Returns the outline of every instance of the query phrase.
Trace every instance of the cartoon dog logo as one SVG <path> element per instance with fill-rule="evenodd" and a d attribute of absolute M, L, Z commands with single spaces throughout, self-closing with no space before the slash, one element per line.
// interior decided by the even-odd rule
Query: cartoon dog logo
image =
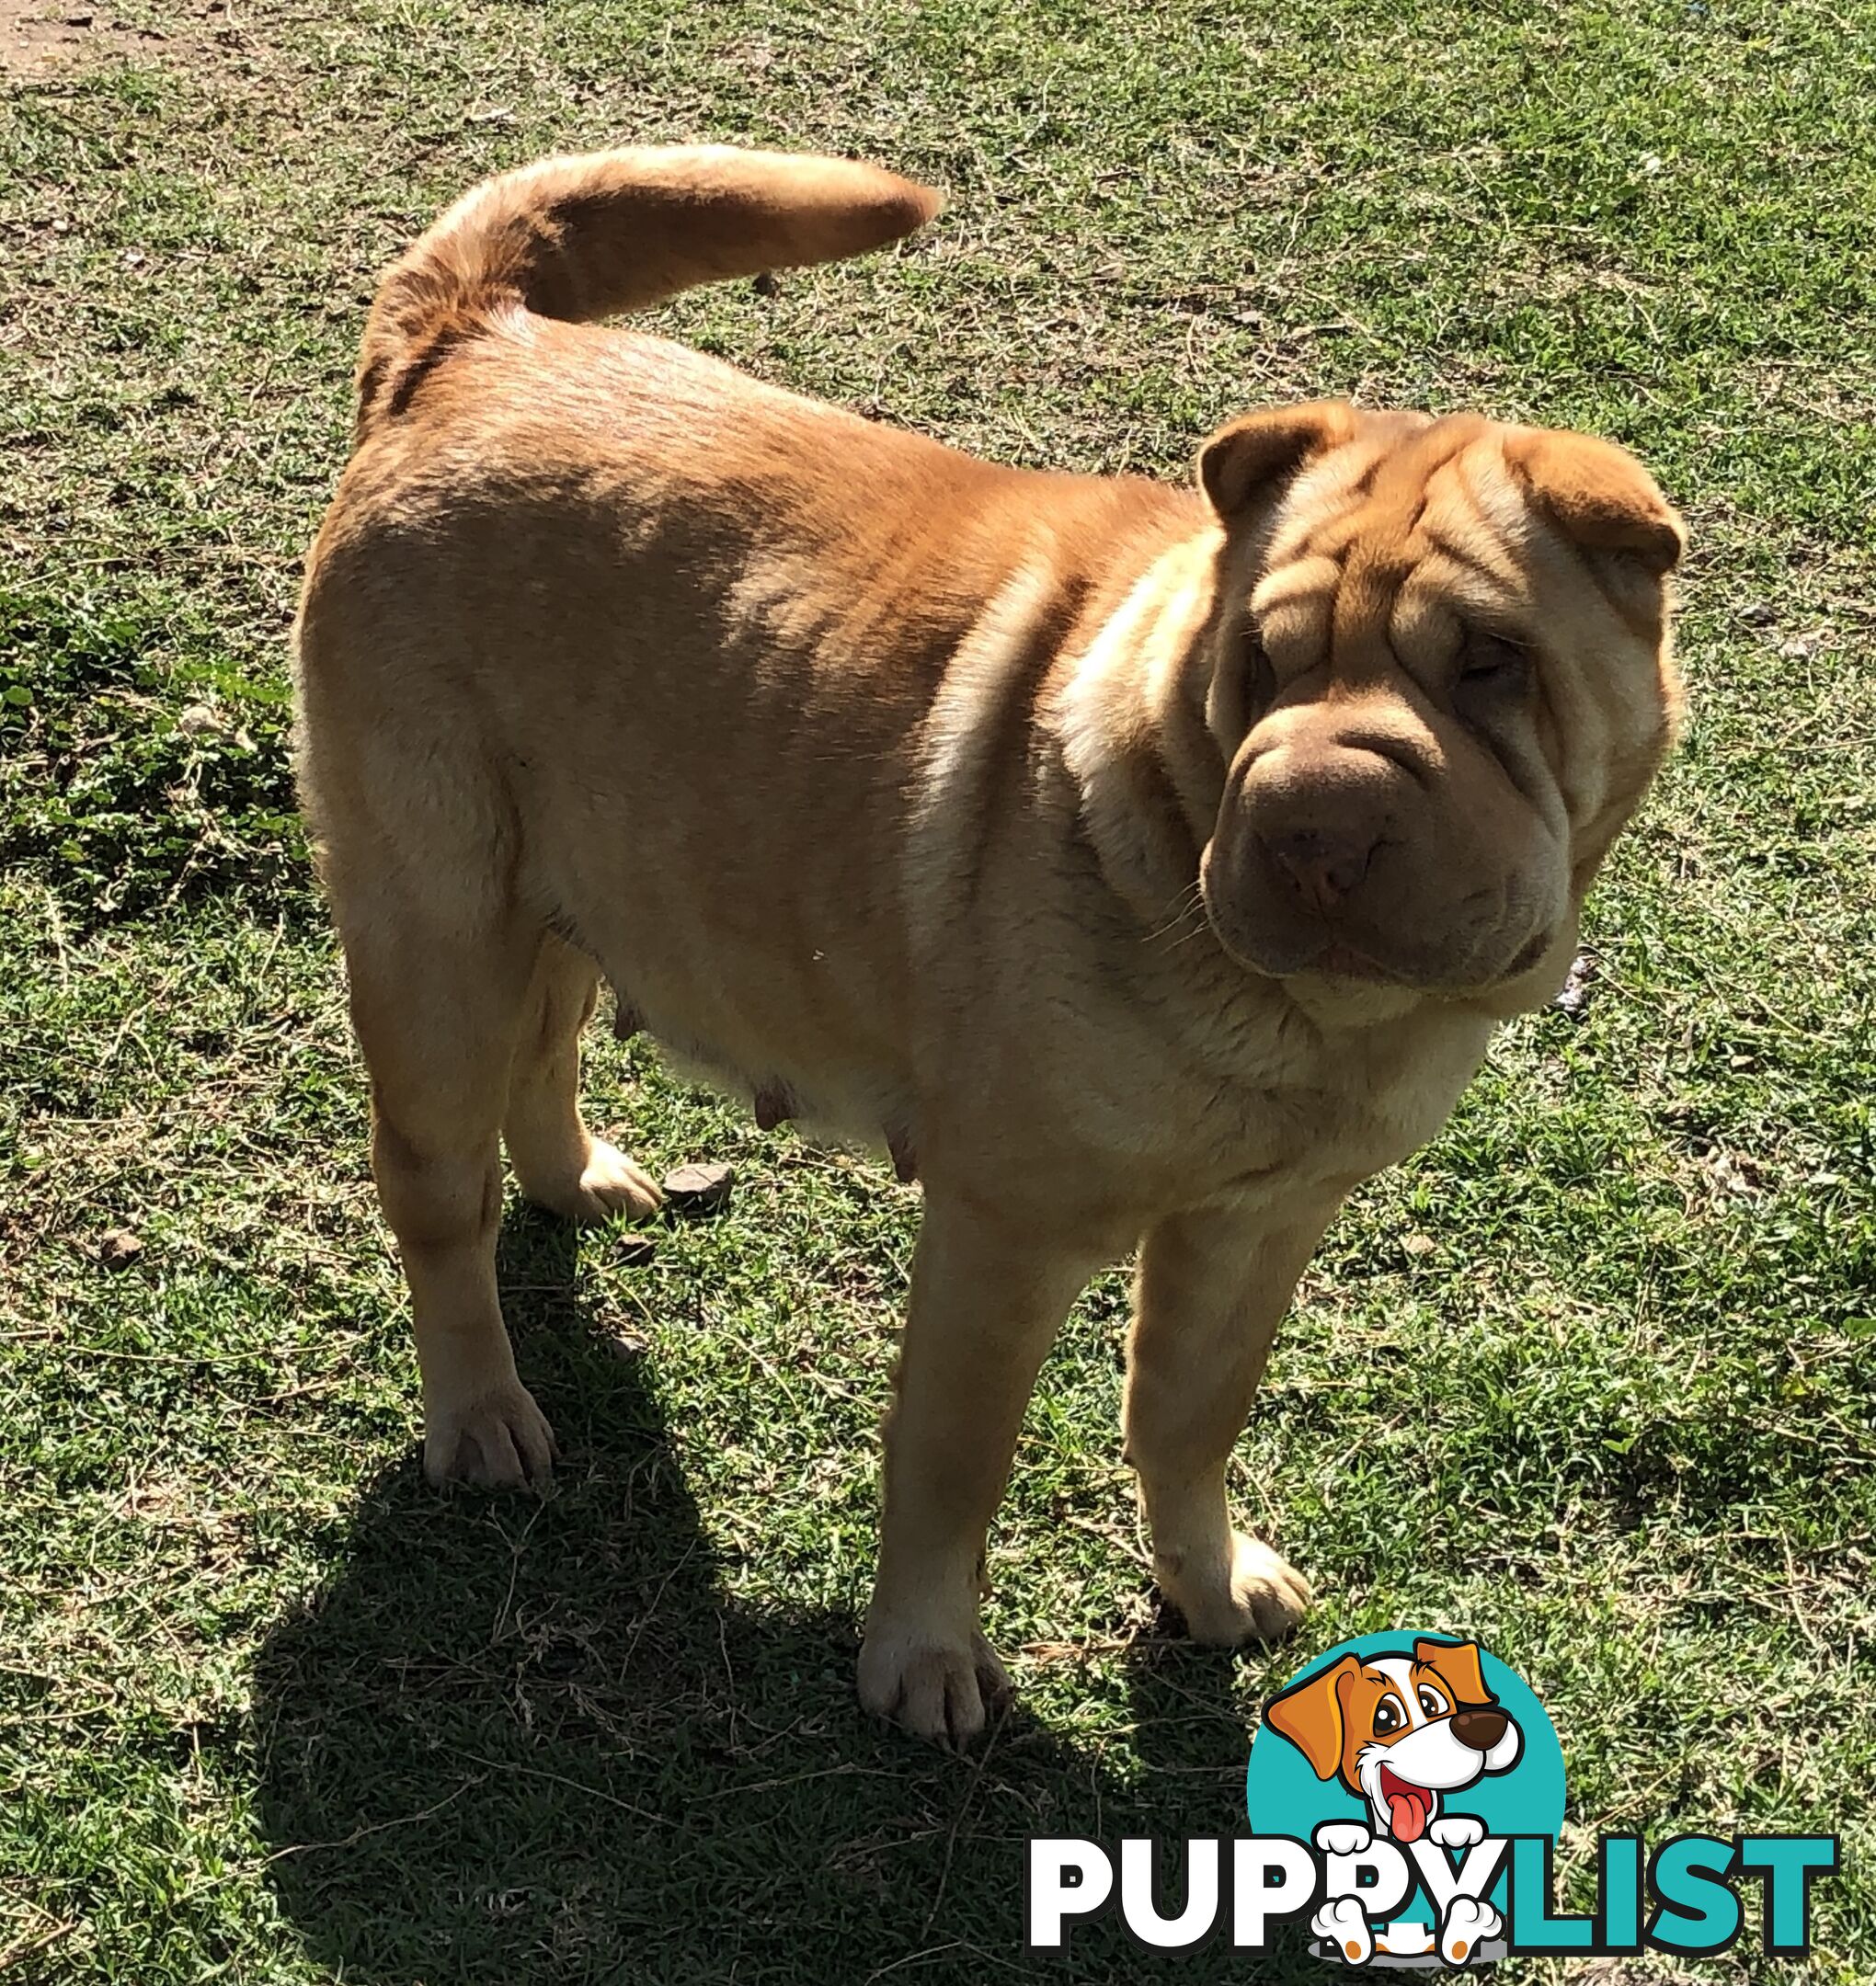
<path fill-rule="evenodd" d="M 1332 1853 L 1361 1854 L 1377 1835 L 1405 1846 L 1426 1837 L 1442 1848 L 1465 1850 L 1482 1838 L 1486 1829 L 1475 1816 L 1444 1812 L 1444 1797 L 1513 1768 L 1523 1752 L 1522 1732 L 1484 1683 L 1477 1644 L 1420 1638 L 1412 1642 L 1412 1655 L 1343 1656 L 1340 1661 L 1278 1695 L 1265 1708 L 1264 1721 L 1300 1751 L 1321 1781 L 1336 1780 L 1367 1805 L 1373 1826 L 1336 1821 L 1317 1830 L 1318 1844 Z M 1469 1898 L 1454 1899 L 1436 1941 L 1440 1954 L 1458 1963 L 1503 1928 L 1496 1910 Z M 1364 1963 L 1373 1949 L 1359 1906 L 1348 1900 L 1318 1912 L 1311 1928 L 1344 1957 Z"/>

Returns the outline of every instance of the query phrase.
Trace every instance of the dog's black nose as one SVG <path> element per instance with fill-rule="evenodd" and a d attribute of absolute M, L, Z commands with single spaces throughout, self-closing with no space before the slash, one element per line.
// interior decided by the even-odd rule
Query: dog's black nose
<path fill-rule="evenodd" d="M 1304 827 L 1264 839 L 1269 862 L 1289 890 L 1310 907 L 1326 915 L 1334 912 L 1365 878 L 1379 836 L 1358 828 L 1334 831 Z"/>
<path fill-rule="evenodd" d="M 1489 1752 L 1504 1738 L 1509 1722 L 1508 1715 L 1495 1707 L 1461 1709 L 1451 1718 L 1453 1733 L 1462 1744 L 1480 1752 Z"/>

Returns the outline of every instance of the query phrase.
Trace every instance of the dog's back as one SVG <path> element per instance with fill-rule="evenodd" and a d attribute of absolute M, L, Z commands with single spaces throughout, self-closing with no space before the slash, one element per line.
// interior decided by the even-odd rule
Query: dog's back
<path fill-rule="evenodd" d="M 1056 476 L 1002 467 L 775 388 L 667 340 L 576 323 L 719 277 L 860 251 L 903 233 L 934 210 L 936 197 L 883 172 L 843 162 L 681 147 L 550 162 L 490 182 L 457 204 L 385 277 L 363 341 L 357 449 L 311 559 L 298 630 L 301 791 L 343 933 L 411 899 L 455 930 L 518 919 L 561 933 L 601 962 L 640 1019 L 681 1055 L 747 1088 L 787 1090 L 798 1113 L 874 1136 L 909 1114 L 939 1012 L 982 1009 L 946 992 L 978 969 L 974 954 L 1027 952 L 1012 924 L 1058 894 L 1019 879 L 1072 822 L 1073 802 L 1027 839 L 1009 789 L 1024 780 L 1045 683 L 1161 548 L 1200 521 L 1191 496 L 1136 479 Z M 926 793 L 934 753 L 944 782 L 936 821 Z M 969 898 L 968 931 L 947 934 L 949 907 Z"/>

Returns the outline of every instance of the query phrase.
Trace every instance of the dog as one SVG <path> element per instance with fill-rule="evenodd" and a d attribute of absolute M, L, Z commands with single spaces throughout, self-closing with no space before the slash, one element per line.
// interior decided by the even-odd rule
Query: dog
<path fill-rule="evenodd" d="M 1317 1830 L 1318 1844 L 1332 1853 L 1360 1855 L 1378 1837 L 1407 1846 L 1425 1837 L 1443 1848 L 1464 1850 L 1483 1837 L 1486 1829 L 1476 1816 L 1446 1813 L 1443 1797 L 1514 1768 L 1523 1752 L 1522 1732 L 1484 1683 L 1477 1645 L 1422 1638 L 1414 1640 L 1411 1656 L 1348 1656 L 1275 1696 L 1265 1707 L 1264 1723 L 1299 1749 L 1320 1780 L 1334 1779 L 1367 1803 L 1372 1825 L 1334 1821 Z M 1436 1946 L 1455 1965 L 1504 1928 L 1499 1912 L 1479 1899 L 1453 1897 L 1443 1916 Z M 1351 1962 L 1365 1962 L 1375 1947 L 1358 1903 L 1346 1899 L 1318 1911 L 1311 1928 Z"/>
<path fill-rule="evenodd" d="M 501 1141 L 524 1194 L 574 1221 L 650 1214 L 659 1195 L 643 1169 L 581 1123 L 578 1040 L 605 980 L 619 1017 L 781 1117 L 873 1137 L 924 1195 L 885 1452 L 880 1556 L 859 1666 L 862 1702 L 930 1739 L 967 1741 L 1009 1684 L 978 1624 L 982 1555 L 1039 1362 L 1090 1276 L 1139 1249 L 1123 1418 L 1161 1591 L 1199 1639 L 1228 1644 L 1284 1635 L 1309 1601 L 1303 1575 L 1230 1521 L 1224 1473 L 1298 1275 L 1345 1194 L 1437 1132 L 1502 1019 L 1550 999 L 1573 957 L 1581 900 L 1668 748 L 1677 702 L 1667 622 L 1682 528 L 1644 469 L 1611 443 L 1561 432 L 1321 402 L 1250 413 L 1204 443 L 1194 486 L 1012 470 L 787 393 L 669 341 L 589 323 L 700 284 L 878 249 L 932 218 L 938 196 L 877 167 L 833 159 L 709 147 L 631 149 L 540 162 L 473 189 L 384 276 L 361 344 L 354 450 L 311 553 L 296 625 L 297 774 L 371 1081 L 372 1170 L 412 1295 L 429 1475 L 504 1486 L 541 1477 L 555 1458 L 549 1423 L 518 1377 L 497 1296 Z"/>
<path fill-rule="evenodd" d="M 1411 1657 L 1378 1656 L 1364 1661 L 1351 1655 L 1275 1697 L 1264 1711 L 1266 1724 L 1300 1749 L 1320 1780 L 1336 1779 L 1367 1803 L 1376 1832 L 1406 1845 L 1433 1832 L 1442 1809 L 1441 1796 L 1512 1769 L 1523 1751 L 1520 1729 L 1485 1686 L 1477 1644 L 1415 1639 Z"/>

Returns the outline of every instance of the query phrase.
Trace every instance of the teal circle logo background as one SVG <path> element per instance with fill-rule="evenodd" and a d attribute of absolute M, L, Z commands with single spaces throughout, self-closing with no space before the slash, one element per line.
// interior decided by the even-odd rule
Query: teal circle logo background
<path fill-rule="evenodd" d="M 1537 1696 L 1513 1671 L 1481 1646 L 1481 1670 L 1487 1686 L 1521 1730 L 1523 1741 L 1517 1763 L 1507 1773 L 1483 1775 L 1472 1785 L 1445 1796 L 1442 1812 L 1478 1816 L 1489 1835 L 1543 1834 L 1555 1838 L 1562 1822 L 1565 1797 L 1564 1764 L 1555 1730 Z M 1252 1833 L 1287 1835 L 1307 1842 L 1324 1821 L 1362 1821 L 1372 1828 L 1375 1820 L 1366 1801 L 1336 1778 L 1321 1781 L 1301 1752 L 1280 1732 L 1261 1722 L 1253 1741 L 1246 1775 L 1246 1809 Z M 1326 1650 L 1290 1678 L 1285 1689 L 1307 1681 L 1349 1655 L 1367 1661 L 1378 1656 L 1411 1657 L 1415 1640 L 1452 1643 L 1468 1638 L 1449 1632 L 1417 1630 L 1373 1634 L 1348 1639 Z M 1491 1894 L 1502 1910 L 1506 1878 L 1502 1872 Z"/>

